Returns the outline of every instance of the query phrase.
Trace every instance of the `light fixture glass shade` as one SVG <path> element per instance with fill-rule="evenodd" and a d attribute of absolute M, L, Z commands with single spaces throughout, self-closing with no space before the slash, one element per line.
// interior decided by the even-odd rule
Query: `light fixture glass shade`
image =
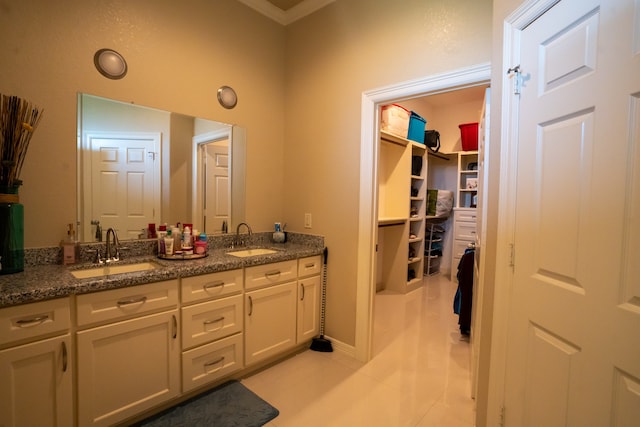
<path fill-rule="evenodd" d="M 231 87 L 227 86 L 221 86 L 217 92 L 217 97 L 219 102 L 224 108 L 231 109 L 235 107 L 237 103 L 237 95 L 235 91 Z"/>
<path fill-rule="evenodd" d="M 127 74 L 127 64 L 123 56 L 111 49 L 99 49 L 94 56 L 94 63 L 98 71 L 104 76 L 111 79 L 121 79 Z"/>

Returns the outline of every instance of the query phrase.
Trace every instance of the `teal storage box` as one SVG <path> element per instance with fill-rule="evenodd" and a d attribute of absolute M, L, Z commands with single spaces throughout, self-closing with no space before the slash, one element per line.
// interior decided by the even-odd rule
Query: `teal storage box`
<path fill-rule="evenodd" d="M 408 134 L 407 139 L 420 143 L 424 144 L 424 136 L 426 124 L 426 120 L 416 113 L 411 111 L 409 123 Z"/>

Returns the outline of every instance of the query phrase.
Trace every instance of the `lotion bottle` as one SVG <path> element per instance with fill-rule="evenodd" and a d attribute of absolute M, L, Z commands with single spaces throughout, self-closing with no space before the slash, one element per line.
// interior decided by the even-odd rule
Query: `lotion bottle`
<path fill-rule="evenodd" d="M 174 238 L 172 235 L 172 230 L 167 230 L 167 234 L 164 238 L 165 245 L 165 254 L 168 255 L 173 255 L 174 251 Z"/>

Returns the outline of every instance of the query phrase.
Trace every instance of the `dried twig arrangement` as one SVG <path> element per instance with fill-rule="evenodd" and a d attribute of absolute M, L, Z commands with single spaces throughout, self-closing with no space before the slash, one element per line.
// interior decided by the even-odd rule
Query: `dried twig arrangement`
<path fill-rule="evenodd" d="M 0 186 L 9 187 L 21 184 L 19 178 L 30 140 L 42 116 L 43 110 L 33 105 L 29 102 L 16 96 L 0 95 Z"/>

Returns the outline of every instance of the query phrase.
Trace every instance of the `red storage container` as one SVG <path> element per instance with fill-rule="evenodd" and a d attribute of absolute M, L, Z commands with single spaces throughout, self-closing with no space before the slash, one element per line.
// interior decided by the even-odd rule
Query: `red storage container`
<path fill-rule="evenodd" d="M 459 127 L 461 132 L 462 150 L 465 151 L 476 151 L 478 148 L 478 123 L 468 123 L 466 124 L 460 124 Z"/>

